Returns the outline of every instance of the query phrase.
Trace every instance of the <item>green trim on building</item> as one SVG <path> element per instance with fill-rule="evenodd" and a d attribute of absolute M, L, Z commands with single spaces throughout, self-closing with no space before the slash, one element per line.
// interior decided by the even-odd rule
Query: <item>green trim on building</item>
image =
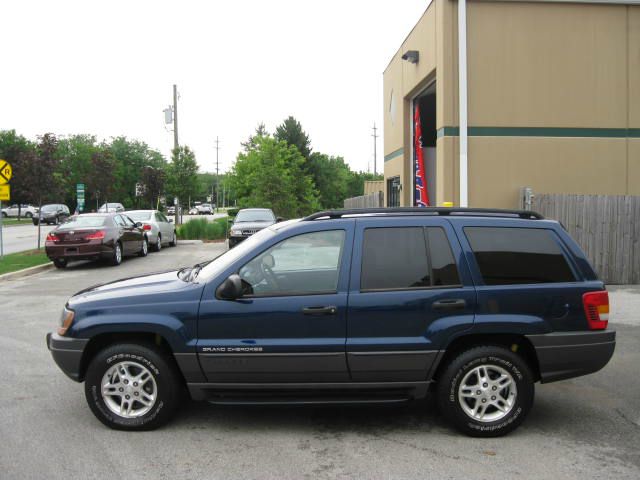
<path fill-rule="evenodd" d="M 386 162 L 395 158 L 399 156 L 403 155 L 403 148 L 400 148 L 392 152 L 387 155 L 385 155 L 384 160 Z"/>
<path fill-rule="evenodd" d="M 567 128 L 545 127 L 468 127 L 468 136 L 472 136 L 481 137 L 485 136 L 504 137 L 556 137 L 601 138 L 640 138 L 640 129 L 634 128 L 629 129 L 625 128 Z M 446 137 L 459 136 L 459 127 L 443 127 L 437 131 L 437 138 Z"/>

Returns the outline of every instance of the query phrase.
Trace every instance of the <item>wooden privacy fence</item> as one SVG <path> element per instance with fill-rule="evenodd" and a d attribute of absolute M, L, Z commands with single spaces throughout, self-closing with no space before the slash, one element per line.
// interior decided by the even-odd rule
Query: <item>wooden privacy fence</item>
<path fill-rule="evenodd" d="M 577 195 L 563 194 L 536 194 L 533 200 L 532 208 L 546 217 L 560 221 L 584 251 L 601 279 L 609 284 L 640 284 L 640 196 Z"/>
<path fill-rule="evenodd" d="M 384 196 L 383 192 L 379 191 L 365 195 L 356 197 L 349 198 L 344 200 L 344 208 L 369 208 L 384 207 Z"/>

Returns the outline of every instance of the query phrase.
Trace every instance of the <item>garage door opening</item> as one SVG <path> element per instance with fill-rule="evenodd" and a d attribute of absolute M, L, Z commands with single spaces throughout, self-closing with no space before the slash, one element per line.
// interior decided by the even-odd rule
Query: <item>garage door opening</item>
<path fill-rule="evenodd" d="M 412 139 L 414 191 L 414 206 L 435 206 L 436 192 L 436 105 L 435 82 L 413 99 L 412 122 Z"/>

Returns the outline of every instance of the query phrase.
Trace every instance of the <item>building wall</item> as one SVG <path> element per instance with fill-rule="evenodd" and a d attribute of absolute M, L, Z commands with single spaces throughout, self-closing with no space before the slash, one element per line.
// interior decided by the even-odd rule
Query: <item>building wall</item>
<path fill-rule="evenodd" d="M 520 186 L 530 186 L 537 192 L 564 193 L 640 194 L 640 6 L 548 3 L 494 2 L 469 0 L 467 4 L 468 44 L 469 182 L 469 206 L 514 208 L 518 205 L 518 194 Z M 385 74 L 384 82 L 402 84 L 406 113 L 402 125 L 385 126 L 385 155 L 392 150 L 386 146 L 387 138 L 393 138 L 395 151 L 404 146 L 404 165 L 407 205 L 411 200 L 411 178 L 409 101 L 422 81 L 436 78 L 437 124 L 439 135 L 437 142 L 437 203 L 458 200 L 457 3 L 449 0 L 434 0 L 390 64 Z M 411 77 L 399 56 L 410 47 L 420 51 L 420 61 L 435 48 L 435 70 L 430 74 L 431 62 Z M 398 62 L 402 64 L 402 80 L 397 80 Z M 435 28 L 435 39 L 432 35 L 416 32 L 428 32 Z M 399 137 L 404 137 L 404 145 L 398 144 Z M 433 10 L 433 21 L 428 15 Z"/>
<path fill-rule="evenodd" d="M 371 181 L 364 181 L 364 195 L 365 195 L 382 191 L 384 191 L 385 187 L 384 181 L 382 180 L 373 180 Z"/>

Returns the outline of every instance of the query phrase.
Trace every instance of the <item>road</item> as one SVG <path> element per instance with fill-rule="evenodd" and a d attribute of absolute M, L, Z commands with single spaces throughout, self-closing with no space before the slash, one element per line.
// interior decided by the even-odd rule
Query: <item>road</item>
<path fill-rule="evenodd" d="M 66 270 L 53 270 L 25 278 L 0 283 L 1 328 L 0 335 L 0 439 L 0 476 L 4 479 L 237 479 L 463 479 L 527 478 L 546 479 L 640 479 L 640 382 L 637 369 L 640 364 L 640 287 L 612 290 L 612 327 L 618 331 L 618 346 L 613 359 L 605 369 L 593 375 L 537 387 L 535 406 L 523 426 L 505 438 L 484 440 L 467 438 L 450 429 L 434 410 L 433 402 L 422 402 L 403 407 L 316 408 L 312 407 L 222 407 L 188 401 L 173 422 L 156 432 L 128 433 L 109 430 L 94 418 L 85 402 L 82 386 L 69 380 L 54 364 L 45 345 L 45 332 L 53 330 L 65 300 L 74 292 L 89 285 L 131 275 L 195 263 L 219 254 L 223 244 L 180 245 L 142 258 L 129 258 L 119 267 L 77 263 Z"/>
<path fill-rule="evenodd" d="M 3 228 L 3 241 L 4 253 L 8 254 L 38 248 L 37 241 L 38 237 L 37 233 L 38 227 L 30 223 L 23 225 L 17 225 L 7 226 Z M 194 218 L 206 218 L 210 221 L 214 219 L 226 216 L 226 213 L 220 213 L 216 214 L 203 216 L 193 216 L 183 215 L 184 222 Z M 48 233 L 56 227 L 53 225 L 41 225 L 41 245 L 44 246 L 44 242 Z"/>

